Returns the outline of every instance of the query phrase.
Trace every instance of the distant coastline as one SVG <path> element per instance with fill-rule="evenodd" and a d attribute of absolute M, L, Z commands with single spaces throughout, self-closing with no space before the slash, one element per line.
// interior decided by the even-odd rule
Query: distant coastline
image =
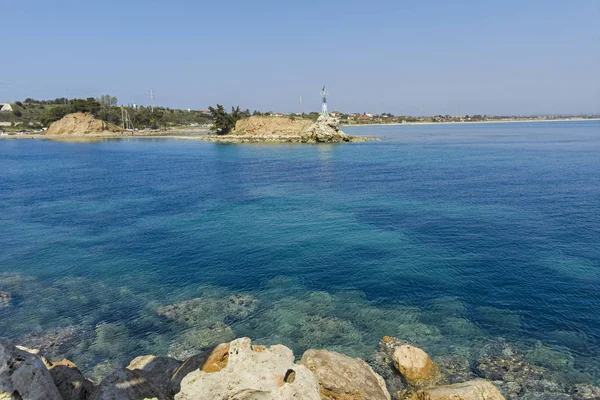
<path fill-rule="evenodd" d="M 267 140 L 263 137 L 226 135 L 214 135 L 208 128 L 190 127 L 189 129 L 183 128 L 164 130 L 143 130 L 119 133 L 105 133 L 78 135 L 61 134 L 49 136 L 42 133 L 16 133 L 0 135 L 0 139 L 34 139 L 64 141 L 74 141 L 89 142 L 116 139 L 134 138 L 139 139 L 161 139 L 194 140 L 218 142 L 241 143 L 263 142 L 284 143 L 301 142 L 300 138 L 274 135 Z M 421 122 L 387 123 L 341 124 L 340 127 L 348 128 L 359 127 L 386 126 L 444 125 L 473 124 L 525 123 L 563 122 L 600 121 L 600 118 L 564 118 L 560 119 L 526 119 L 479 121 L 441 122 L 425 121 Z M 371 138 L 353 137 L 357 141 L 376 140 Z"/>
<path fill-rule="evenodd" d="M 400 123 L 396 122 L 390 123 L 376 123 L 378 122 L 361 124 L 341 124 L 342 127 L 352 127 L 375 126 L 392 126 L 425 125 L 445 125 L 468 124 L 478 124 L 501 123 L 518 123 L 525 122 L 529 123 L 544 122 L 563 122 L 600 121 L 600 118 L 560 118 L 558 119 L 521 119 L 499 120 L 471 121 L 441 122 L 424 121 L 422 122 L 406 122 Z"/>

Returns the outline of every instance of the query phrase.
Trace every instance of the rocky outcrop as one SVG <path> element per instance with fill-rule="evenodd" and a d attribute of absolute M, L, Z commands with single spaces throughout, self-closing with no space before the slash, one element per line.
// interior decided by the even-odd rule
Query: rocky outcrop
<path fill-rule="evenodd" d="M 374 372 L 370 366 L 362 360 L 334 352 L 323 350 L 307 350 L 298 364 L 304 365 L 315 374 L 319 383 L 321 396 L 322 399 L 337 400 L 391 400 L 388 392 L 383 378 Z"/>
<path fill-rule="evenodd" d="M 342 132 L 339 127 L 339 120 L 327 114 L 321 114 L 315 123 L 302 132 L 301 135 L 306 142 L 325 143 L 331 143 L 348 142 L 352 141 L 353 137 Z"/>
<path fill-rule="evenodd" d="M 3 308 L 9 307 L 11 305 L 11 301 L 12 297 L 11 293 L 7 291 L 0 291 L 0 309 Z"/>
<path fill-rule="evenodd" d="M 393 361 L 396 368 L 410 386 L 417 387 L 426 385 L 435 382 L 438 377 L 439 368 L 423 350 L 414 346 L 405 344 L 396 347 L 393 354 Z"/>
<path fill-rule="evenodd" d="M 41 358 L 50 372 L 55 385 L 63 399 L 64 400 L 87 400 L 95 388 L 93 382 L 86 378 L 84 376 L 79 370 L 74 363 L 65 359 L 58 362 L 53 362 L 43 358 Z"/>
<path fill-rule="evenodd" d="M 0 399 L 55 400 L 63 400 L 50 373 L 40 358 L 34 354 L 16 347 L 9 341 L 5 339 L 0 339 Z"/>
<path fill-rule="evenodd" d="M 169 399 L 168 394 L 164 392 L 164 389 L 160 387 L 150 380 L 148 375 L 145 371 L 139 370 L 131 370 L 124 368 L 114 372 L 105 378 L 89 397 L 89 400 L 140 400 L 154 398 L 161 400 L 165 400 Z"/>
<path fill-rule="evenodd" d="M 45 132 L 45 135 L 95 135 L 120 133 L 122 130 L 118 127 L 97 119 L 93 115 L 86 113 L 72 113 L 53 123 L 49 127 Z"/>
<path fill-rule="evenodd" d="M 261 117 L 255 116 L 237 121 L 234 131 L 227 135 L 209 135 L 197 137 L 198 140 L 206 140 L 222 142 L 263 142 L 294 143 L 326 143 L 359 142 L 375 139 L 347 135 L 339 129 L 339 120 L 327 114 L 321 114 L 315 122 L 305 119 L 293 119 L 285 117 Z"/>
<path fill-rule="evenodd" d="M 264 399 L 281 400 L 293 399 L 316 400 L 320 399 L 318 382 L 314 375 L 303 365 L 294 364 L 294 356 L 291 350 L 281 345 L 275 345 L 268 348 L 252 348 L 250 338 L 241 338 L 230 342 L 226 366 L 215 372 L 208 372 L 197 370 L 187 375 L 181 382 L 181 391 L 175 395 L 175 400 Z"/>
<path fill-rule="evenodd" d="M 406 400 L 506 400 L 500 392 L 492 383 L 480 379 L 466 382 L 449 385 L 440 386 L 430 389 L 420 390 L 405 397 Z"/>
<path fill-rule="evenodd" d="M 600 388 L 589 384 L 574 384 L 572 375 L 561 379 L 551 369 L 530 362 L 529 353 L 522 353 L 502 339 L 473 349 L 475 357 L 468 360 L 460 353 L 436 357 L 436 363 L 422 350 L 405 341 L 385 336 L 369 365 L 362 360 L 327 350 L 307 350 L 300 361 L 295 365 L 293 351 L 281 345 L 270 346 L 252 345 L 250 339 L 244 338 L 210 347 L 182 361 L 171 358 L 150 355 L 135 357 L 125 369 L 111 364 L 111 373 L 98 385 L 85 378 L 73 363 L 66 359 L 58 362 L 47 360 L 39 350 L 15 345 L 5 339 L 0 339 L 0 399 L 23 400 L 27 399 L 42 400 L 132 400 L 153 399 L 157 400 L 224 399 L 255 400 L 259 399 L 390 400 L 390 392 L 395 400 L 583 400 L 600 399 Z"/>

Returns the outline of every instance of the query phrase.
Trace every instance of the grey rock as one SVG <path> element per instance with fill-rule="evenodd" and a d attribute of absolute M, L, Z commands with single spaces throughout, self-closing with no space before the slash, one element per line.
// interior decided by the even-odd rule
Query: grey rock
<path fill-rule="evenodd" d="M 147 373 L 141 370 L 131 370 L 124 368 L 114 372 L 105 378 L 93 392 L 88 400 L 142 400 L 150 398 L 155 398 L 159 400 L 165 400 L 169 399 L 168 394 L 162 389 L 151 381 Z"/>
<path fill-rule="evenodd" d="M 53 362 L 42 358 L 51 375 L 54 382 L 63 400 L 87 400 L 95 388 L 93 382 L 84 377 L 77 367 L 70 361 L 65 359 L 59 362 Z"/>
<path fill-rule="evenodd" d="M 152 355 L 137 356 L 127 367 L 127 369 L 135 371 L 143 371 L 148 379 L 164 393 L 169 394 L 170 392 L 171 379 L 175 371 L 181 366 L 182 362 L 170 357 L 160 357 Z"/>
<path fill-rule="evenodd" d="M 36 355 L 16 347 L 8 340 L 4 339 L 0 339 L 0 398 L 5 399 L 51 400 L 63 400 L 50 373 L 41 359 Z"/>

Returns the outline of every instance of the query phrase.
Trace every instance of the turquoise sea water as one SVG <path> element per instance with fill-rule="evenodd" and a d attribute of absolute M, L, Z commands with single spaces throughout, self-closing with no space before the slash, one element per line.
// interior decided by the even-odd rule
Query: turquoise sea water
<path fill-rule="evenodd" d="M 347 133 L 380 136 L 381 142 L 334 145 L 226 145 L 193 141 L 128 139 L 90 143 L 55 142 L 42 140 L 0 140 L 0 289 L 13 295 L 8 305 L 0 308 L 0 335 L 27 341 L 50 332 L 75 332 L 77 340 L 60 349 L 87 371 L 99 376 L 108 368 L 144 353 L 174 354 L 181 357 L 210 344 L 245 335 L 265 344 L 284 343 L 300 354 L 307 348 L 325 347 L 368 358 L 384 334 L 411 340 L 436 356 L 451 353 L 472 357 L 483 345 L 502 336 L 524 350 L 530 360 L 577 381 L 600 383 L 600 122 L 565 122 L 347 128 Z"/>

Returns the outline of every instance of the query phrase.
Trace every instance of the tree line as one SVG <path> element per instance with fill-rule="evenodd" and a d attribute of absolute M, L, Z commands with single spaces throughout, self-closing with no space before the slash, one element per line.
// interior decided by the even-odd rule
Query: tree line
<path fill-rule="evenodd" d="M 0 120 L 7 121 L 35 128 L 47 126 L 71 113 L 79 112 L 90 113 L 95 117 L 111 124 L 122 126 L 125 109 L 135 128 L 142 129 L 148 128 L 155 129 L 178 125 L 188 126 L 193 125 L 203 125 L 211 122 L 211 116 L 204 112 L 196 110 L 184 110 L 161 107 L 138 107 L 128 106 L 123 109 L 118 105 L 118 100 L 115 96 L 104 95 L 97 98 L 90 97 L 85 99 L 75 98 L 71 99 L 59 98 L 52 100 L 36 100 L 29 97 L 23 101 L 16 101 L 13 105 L 13 113 L 0 113 Z"/>

